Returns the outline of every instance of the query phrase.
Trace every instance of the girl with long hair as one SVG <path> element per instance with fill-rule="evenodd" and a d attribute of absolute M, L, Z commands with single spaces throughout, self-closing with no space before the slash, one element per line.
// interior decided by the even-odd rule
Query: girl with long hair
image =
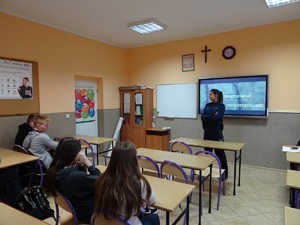
<path fill-rule="evenodd" d="M 106 219 L 111 219 L 121 217 L 135 225 L 159 225 L 160 223 L 159 218 L 157 214 L 143 215 L 140 211 L 141 207 L 146 204 L 153 204 L 155 201 L 155 196 L 146 178 L 141 174 L 137 159 L 137 152 L 133 143 L 129 142 L 122 142 L 114 147 L 109 164 L 106 170 L 96 181 L 96 190 L 95 209 L 96 215 L 103 214 Z"/>
<path fill-rule="evenodd" d="M 81 145 L 79 141 L 73 138 L 62 138 L 60 141 L 56 149 L 53 160 L 47 173 L 44 186 L 45 190 L 49 195 L 56 196 L 56 191 L 57 191 L 69 200 L 72 204 L 76 212 L 78 219 L 83 221 L 89 223 L 94 210 L 95 190 L 95 183 L 97 178 L 100 174 L 100 171 L 87 159 L 86 155 L 80 152 L 81 148 Z M 85 172 L 87 167 L 89 173 Z"/>

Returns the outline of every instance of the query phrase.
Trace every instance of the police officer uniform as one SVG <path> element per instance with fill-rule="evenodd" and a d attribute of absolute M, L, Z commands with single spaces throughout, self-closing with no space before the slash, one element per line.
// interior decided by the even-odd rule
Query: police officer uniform
<path fill-rule="evenodd" d="M 225 106 L 223 103 L 219 102 L 213 103 L 215 102 L 209 102 L 211 103 L 207 103 L 205 107 L 201 116 L 202 123 L 204 131 L 204 140 L 224 141 L 224 139 L 222 131 L 224 126 L 223 123 L 223 115 L 225 111 Z M 215 153 L 221 161 L 222 169 L 225 169 L 225 176 L 227 180 L 228 174 L 228 170 L 227 159 L 224 150 L 220 149 L 215 149 Z M 205 149 L 205 150 L 210 151 L 212 151 L 212 149 L 206 148 Z"/>

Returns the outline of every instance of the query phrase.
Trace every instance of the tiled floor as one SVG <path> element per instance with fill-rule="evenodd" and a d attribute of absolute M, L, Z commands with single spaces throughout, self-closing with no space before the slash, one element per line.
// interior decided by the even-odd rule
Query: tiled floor
<path fill-rule="evenodd" d="M 203 209 L 202 224 L 205 225 L 284 225 L 284 206 L 288 206 L 289 190 L 285 185 L 286 179 L 286 172 L 281 170 L 275 170 L 264 168 L 260 168 L 244 165 L 242 165 L 241 180 L 241 187 L 237 186 L 236 192 L 236 196 L 233 196 L 233 171 L 230 170 L 228 179 L 226 182 L 226 196 L 221 196 L 220 210 L 216 210 L 217 198 L 217 188 L 218 182 L 213 180 L 212 207 L 212 211 L 210 215 L 208 212 L 208 191 L 203 191 Z M 193 190 L 193 197 L 192 202 L 190 205 L 190 224 L 193 225 L 198 224 L 198 189 Z M 165 225 L 165 212 L 159 210 L 161 225 Z M 171 215 L 171 221 L 180 214 L 181 209 L 179 207 Z M 53 219 L 47 219 L 46 221 L 51 224 L 55 224 Z M 233 165 L 229 163 L 229 168 L 233 170 Z M 178 224 L 184 224 L 181 220 Z M 52 199 L 49 200 L 53 203 Z"/>

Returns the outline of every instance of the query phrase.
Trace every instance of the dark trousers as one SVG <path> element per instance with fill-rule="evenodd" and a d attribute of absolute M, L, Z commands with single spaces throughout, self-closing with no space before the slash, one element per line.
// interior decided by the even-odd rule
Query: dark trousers
<path fill-rule="evenodd" d="M 209 128 L 205 128 L 204 131 L 204 140 L 223 141 L 224 141 L 223 135 L 222 131 L 220 127 L 211 127 Z M 214 149 L 215 153 L 219 159 L 221 163 L 221 168 L 225 170 L 225 176 L 228 177 L 228 167 L 226 155 L 224 150 L 220 149 Z M 209 148 L 205 148 L 206 151 L 208 151 L 212 152 L 213 149 Z"/>

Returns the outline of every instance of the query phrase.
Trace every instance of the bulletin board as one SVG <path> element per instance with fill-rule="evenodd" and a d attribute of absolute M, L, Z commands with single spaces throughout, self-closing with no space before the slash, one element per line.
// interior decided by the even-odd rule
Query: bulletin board
<path fill-rule="evenodd" d="M 39 93 L 38 70 L 38 62 L 32 61 L 0 57 L 0 116 L 15 115 L 21 115 L 36 114 L 40 112 L 39 99 Z"/>
<path fill-rule="evenodd" d="M 163 84 L 157 85 L 156 94 L 158 117 L 179 118 L 197 118 L 197 83 L 188 83 L 186 84 Z"/>

